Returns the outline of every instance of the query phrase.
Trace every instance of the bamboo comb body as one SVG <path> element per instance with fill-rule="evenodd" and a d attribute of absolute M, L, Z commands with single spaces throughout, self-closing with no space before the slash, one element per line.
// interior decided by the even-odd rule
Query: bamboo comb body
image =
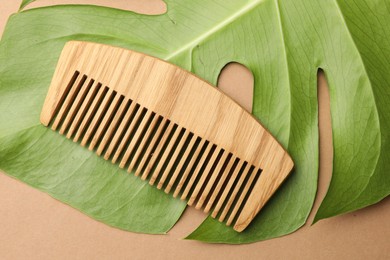
<path fill-rule="evenodd" d="M 125 49 L 87 42 L 68 42 L 62 52 L 41 113 L 41 124 L 48 126 L 83 146 L 87 146 L 101 156 L 124 168 L 168 193 L 172 192 L 174 197 L 179 196 L 198 209 L 202 208 L 207 213 L 211 211 L 211 216 L 229 225 L 234 224 L 234 229 L 240 232 L 245 229 L 287 176 L 293 167 L 293 162 L 289 155 L 262 125 L 244 109 L 211 85 L 183 69 L 158 59 Z"/>

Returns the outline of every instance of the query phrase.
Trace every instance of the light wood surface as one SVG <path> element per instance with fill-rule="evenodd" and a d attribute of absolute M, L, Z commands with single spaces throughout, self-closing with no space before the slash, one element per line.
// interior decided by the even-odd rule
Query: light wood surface
<path fill-rule="evenodd" d="M 234 224 L 234 229 L 240 232 L 244 230 L 288 175 L 293 167 L 293 161 L 284 149 L 260 123 L 243 108 L 216 88 L 192 74 L 180 68 L 159 59 L 129 50 L 95 43 L 73 41 L 66 44 L 57 65 L 41 114 L 41 122 L 69 138 L 72 138 L 100 155 L 106 151 L 104 158 L 114 163 L 119 162 L 119 167 L 142 174 L 143 179 L 149 178 L 149 183 L 168 192 L 175 186 L 176 179 L 184 178 L 179 183 L 179 191 L 175 191 L 175 196 L 184 189 L 180 199 L 188 199 L 188 205 L 194 205 L 198 209 L 205 207 L 204 211 L 208 212 L 215 205 L 219 206 L 212 216 L 222 210 L 219 220 L 224 220 L 228 215 L 227 225 Z M 193 145 L 197 145 L 196 152 L 191 152 Z M 220 193 L 225 195 L 221 199 L 216 199 Z M 184 163 L 189 158 L 194 159 L 188 164 Z M 211 194 L 215 191 L 214 186 L 218 187 L 218 193 Z M 198 139 L 194 144 L 190 139 Z M 230 197 L 226 195 L 231 190 Z"/>

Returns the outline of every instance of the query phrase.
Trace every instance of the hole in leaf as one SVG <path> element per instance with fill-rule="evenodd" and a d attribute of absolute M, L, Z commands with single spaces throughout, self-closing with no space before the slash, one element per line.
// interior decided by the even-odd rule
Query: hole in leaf
<path fill-rule="evenodd" d="M 110 7 L 125 10 L 136 12 L 141 14 L 156 15 L 165 13 L 167 9 L 166 4 L 161 0 L 145 0 L 141 1 L 137 0 L 114 0 L 116 1 L 108 0 L 81 0 L 83 1 L 77 0 L 42 0 L 31 3 L 24 9 L 29 9 L 39 7 L 56 5 L 71 4 L 87 4 Z"/>
<path fill-rule="evenodd" d="M 311 212 L 307 221 L 307 225 L 311 225 L 318 209 L 326 194 L 329 187 L 332 176 L 333 160 L 333 152 L 332 129 L 331 124 L 330 101 L 329 90 L 324 71 L 321 69 L 319 69 L 317 75 L 317 86 L 318 108 L 319 132 L 319 159 L 318 186 L 316 196 Z"/>
<path fill-rule="evenodd" d="M 252 72 L 245 66 L 239 63 L 235 62 L 229 63 L 222 69 L 218 79 L 218 83 L 217 85 L 220 90 L 230 97 L 239 104 L 250 113 L 252 112 L 254 83 L 254 78 Z"/>

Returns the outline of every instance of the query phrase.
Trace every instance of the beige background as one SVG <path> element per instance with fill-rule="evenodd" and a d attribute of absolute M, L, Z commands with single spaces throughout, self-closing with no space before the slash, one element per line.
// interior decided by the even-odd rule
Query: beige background
<path fill-rule="evenodd" d="M 320 174 L 319 189 L 315 204 L 307 225 L 295 233 L 279 238 L 247 245 L 213 245 L 181 239 L 191 232 L 206 216 L 202 213 L 189 208 L 174 228 L 166 236 L 137 234 L 123 231 L 102 224 L 84 215 L 76 210 L 21 182 L 0 173 L 0 259 L 127 259 L 131 258 L 142 259 L 210 258 L 215 259 L 256 259 L 260 258 L 273 259 L 386 259 L 390 258 L 389 240 L 390 236 L 390 197 L 376 205 L 348 214 L 321 221 L 313 226 L 310 225 L 315 212 L 326 191 L 331 175 L 332 151 L 329 106 L 329 96 L 323 75 L 319 75 L 320 151 Z M 246 107 L 251 108 L 251 91 L 253 84 L 251 73 L 241 66 L 234 63 L 222 72 L 218 86 Z M 30 6 L 46 5 L 56 3 L 93 3 L 113 6 L 145 13 L 158 13 L 165 11 L 165 6 L 160 0 L 117 0 L 113 2 L 108 0 L 63 1 L 55 0 L 43 0 Z M 0 0 L 0 35 L 10 14 L 17 11 L 20 0 Z"/>

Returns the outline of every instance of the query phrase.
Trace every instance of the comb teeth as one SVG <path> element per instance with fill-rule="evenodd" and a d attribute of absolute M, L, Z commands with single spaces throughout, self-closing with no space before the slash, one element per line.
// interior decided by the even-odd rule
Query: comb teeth
<path fill-rule="evenodd" d="M 149 183 L 160 189 L 164 189 L 166 193 L 173 192 L 174 198 L 181 193 L 181 199 L 188 200 L 188 205 L 194 205 L 198 209 L 203 208 L 206 213 L 213 209 L 212 217 L 219 217 L 219 221 L 224 221 L 228 216 L 227 225 L 231 225 L 237 217 L 242 209 L 245 200 L 260 174 L 261 170 L 241 160 L 222 148 L 196 135 L 187 129 L 181 127 L 160 115 L 114 91 L 91 78 L 76 71 L 71 78 L 60 100 L 51 120 L 51 128 L 70 139 L 95 151 L 99 156 L 104 154 L 104 159 L 109 160 L 130 171 L 134 171 L 137 176 L 142 173 L 142 179 L 149 179 Z"/>
<path fill-rule="evenodd" d="M 138 176 L 175 197 L 179 197 L 199 209 L 203 208 L 204 212 L 211 212 L 211 216 L 234 226 L 235 230 L 240 232 L 245 229 L 268 200 L 289 174 L 293 166 L 293 161 L 289 155 L 264 127 L 246 111 L 208 83 L 173 65 L 149 56 L 132 51 L 105 45 L 83 42 L 69 42 L 64 47 L 43 106 L 40 119 L 43 125 L 48 126 L 99 155 Z"/>

